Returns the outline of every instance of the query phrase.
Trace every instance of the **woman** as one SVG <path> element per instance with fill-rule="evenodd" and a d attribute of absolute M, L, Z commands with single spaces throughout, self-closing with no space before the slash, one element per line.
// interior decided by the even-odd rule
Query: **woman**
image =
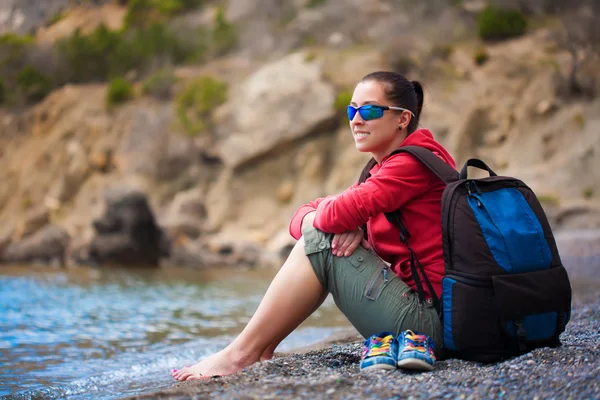
<path fill-rule="evenodd" d="M 361 334 L 367 339 L 360 368 L 391 368 L 400 367 L 431 370 L 435 362 L 434 347 L 442 347 L 442 330 L 440 320 L 431 300 L 432 294 L 425 289 L 427 301 L 419 301 L 411 275 L 409 249 L 399 241 L 399 230 L 386 219 L 384 213 L 401 209 L 405 224 L 411 235 L 411 244 L 437 296 L 441 295 L 441 282 L 444 266 L 440 219 L 443 182 L 412 156 L 405 153 L 390 155 L 392 151 L 402 146 L 413 145 L 427 148 L 455 168 L 454 160 L 426 129 L 417 129 L 423 102 L 423 90 L 420 83 L 391 72 L 375 72 L 364 77 L 355 88 L 347 114 L 357 150 L 371 153 L 373 157 L 365 167 L 359 181 L 341 194 L 319 199 L 302 206 L 290 220 L 290 233 L 298 241 L 268 289 L 256 312 L 241 334 L 226 348 L 190 367 L 172 371 L 174 378 L 180 381 L 235 373 L 256 362 L 270 359 L 277 345 L 321 305 L 328 293 L 332 294 L 337 305 Z M 362 228 L 366 224 L 368 241 Z"/>

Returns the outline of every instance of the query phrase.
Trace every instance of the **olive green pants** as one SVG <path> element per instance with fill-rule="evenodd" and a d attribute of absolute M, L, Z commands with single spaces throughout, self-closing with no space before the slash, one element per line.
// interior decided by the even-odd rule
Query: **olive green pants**
<path fill-rule="evenodd" d="M 437 354 L 442 348 L 443 342 L 441 322 L 431 302 L 421 303 L 416 292 L 399 278 L 395 274 L 384 261 L 373 252 L 360 246 L 348 257 L 334 256 L 331 251 L 332 234 L 325 233 L 311 226 L 304 226 L 302 231 L 305 244 L 305 251 L 322 286 L 331 293 L 336 305 L 363 337 L 367 338 L 372 335 L 387 331 L 397 334 L 408 329 L 430 336 L 434 340 Z"/>

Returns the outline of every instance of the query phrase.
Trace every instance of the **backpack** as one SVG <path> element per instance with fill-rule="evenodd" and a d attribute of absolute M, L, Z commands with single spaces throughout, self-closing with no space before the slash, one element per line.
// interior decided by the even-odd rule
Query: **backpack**
<path fill-rule="evenodd" d="M 466 162 L 460 173 L 427 149 L 416 146 L 405 146 L 391 153 L 410 153 L 447 184 L 441 202 L 441 216 L 444 262 L 441 299 L 437 298 L 430 282 L 410 245 L 410 234 L 403 223 L 400 211 L 386 213 L 386 218 L 400 229 L 400 240 L 409 248 L 411 256 L 411 272 L 421 301 L 425 301 L 422 280 L 433 295 L 432 300 L 442 320 L 444 344 L 443 356 L 482 362 L 495 362 L 528 352 L 535 348 L 560 346 L 559 335 L 563 332 L 570 318 L 572 293 L 568 275 L 562 264 L 551 228 L 543 209 L 533 191 L 519 179 L 497 175 L 480 159 L 471 159 Z M 467 178 L 468 166 L 486 170 L 490 176 L 480 179 Z"/>

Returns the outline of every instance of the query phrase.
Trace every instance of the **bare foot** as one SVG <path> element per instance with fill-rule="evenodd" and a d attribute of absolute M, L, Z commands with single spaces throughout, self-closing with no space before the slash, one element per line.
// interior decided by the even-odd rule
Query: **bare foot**
<path fill-rule="evenodd" d="M 274 350 L 267 349 L 261 356 L 260 359 L 261 362 L 269 360 L 273 358 L 273 356 Z"/>
<path fill-rule="evenodd" d="M 275 343 L 277 344 L 270 345 L 267 349 L 265 349 L 263 353 L 260 357 L 260 360 L 261 362 L 266 361 L 272 359 L 276 348 L 279 343 Z"/>
<path fill-rule="evenodd" d="M 226 348 L 219 352 L 212 355 L 192 366 L 183 368 L 179 370 L 172 370 L 171 373 L 175 380 L 182 381 L 210 378 L 214 376 L 221 376 L 233 374 L 259 361 L 258 357 L 254 357 L 248 354 L 238 355 L 233 355 L 234 352 Z"/>

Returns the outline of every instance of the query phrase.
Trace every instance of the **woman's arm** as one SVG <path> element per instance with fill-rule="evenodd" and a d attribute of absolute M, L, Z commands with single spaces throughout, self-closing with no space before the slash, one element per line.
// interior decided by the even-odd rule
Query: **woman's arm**
<path fill-rule="evenodd" d="M 295 212 L 290 221 L 289 228 L 289 234 L 297 240 L 302 236 L 301 230 L 303 222 L 307 214 L 315 212 L 318 206 L 325 198 L 319 198 L 302 206 Z M 310 221 L 314 220 L 314 214 Z"/>
<path fill-rule="evenodd" d="M 385 161 L 377 173 L 362 184 L 351 187 L 339 195 L 334 197 L 322 199 L 317 206 L 314 224 L 315 227 L 325 232 L 334 233 L 339 233 L 356 230 L 374 216 L 384 212 L 391 212 L 398 209 L 408 202 L 422 195 L 432 187 L 433 179 L 437 179 L 424 165 L 409 155 L 405 154 L 398 154 Z"/>
<path fill-rule="evenodd" d="M 307 203 L 303 205 L 295 212 L 290 221 L 289 228 L 289 234 L 297 240 L 302 236 L 301 230 L 304 218 L 308 213 L 316 211 L 319 204 L 324 200 L 337 197 L 338 196 L 330 196 L 326 197 L 318 198 L 315 200 Z M 355 182 L 349 189 L 357 187 L 359 185 Z M 314 215 L 311 219 L 311 223 L 314 219 Z"/>

